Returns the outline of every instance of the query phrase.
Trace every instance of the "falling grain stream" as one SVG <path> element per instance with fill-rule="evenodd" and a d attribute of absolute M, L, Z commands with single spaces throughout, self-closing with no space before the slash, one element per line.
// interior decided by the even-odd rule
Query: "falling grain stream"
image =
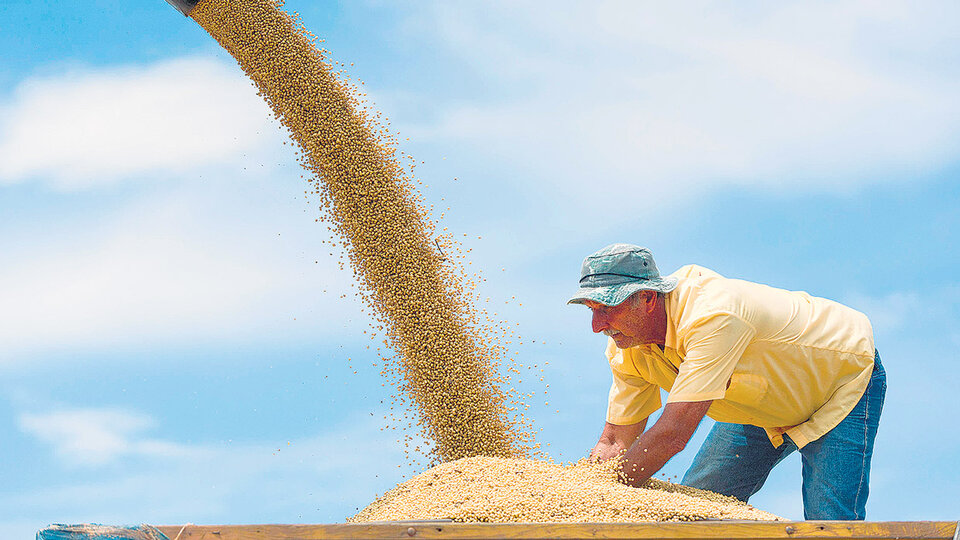
<path fill-rule="evenodd" d="M 396 354 L 396 384 L 412 403 L 425 438 L 433 441 L 432 459 L 442 464 L 409 480 L 377 500 L 354 519 L 450 518 L 462 521 L 606 521 L 706 519 L 711 518 L 770 519 L 774 517 L 731 499 L 655 481 L 645 490 L 618 485 L 613 465 L 581 464 L 566 466 L 526 459 L 536 450 L 530 426 L 509 402 L 510 391 L 498 369 L 507 349 L 495 341 L 499 331 L 486 326 L 465 292 L 469 284 L 464 272 L 443 255 L 440 238 L 410 174 L 403 166 L 396 141 L 375 112 L 365 106 L 362 93 L 344 81 L 329 54 L 295 17 L 283 11 L 283 0 L 201 0 L 191 9 L 186 2 L 175 2 L 234 57 L 299 147 L 301 164 L 308 172 L 308 193 L 319 200 L 326 219 L 348 257 L 375 328 L 386 336 L 386 343 Z"/>

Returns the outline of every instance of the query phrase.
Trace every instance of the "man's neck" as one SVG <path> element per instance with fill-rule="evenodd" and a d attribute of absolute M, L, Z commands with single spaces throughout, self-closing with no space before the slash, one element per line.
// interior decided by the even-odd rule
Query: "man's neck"
<path fill-rule="evenodd" d="M 654 320 L 656 325 L 655 332 L 655 338 L 654 343 L 660 346 L 661 348 L 665 346 L 666 341 L 667 325 L 666 302 L 666 294 L 660 294 L 658 298 L 657 304 L 655 308 Z"/>

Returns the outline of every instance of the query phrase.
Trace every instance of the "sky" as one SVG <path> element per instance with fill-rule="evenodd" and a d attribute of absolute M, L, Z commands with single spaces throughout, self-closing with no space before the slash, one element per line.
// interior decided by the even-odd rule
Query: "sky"
<path fill-rule="evenodd" d="M 958 520 L 960 289 L 956 240 L 960 231 L 960 6 L 951 2 L 407 2 L 325 2 L 288 0 L 286 9 L 297 12 L 400 134 L 401 149 L 417 158 L 424 200 L 446 210 L 443 225 L 463 235 L 471 266 L 486 278 L 482 290 L 526 339 L 514 349 L 520 362 L 543 366 L 545 381 L 524 387 L 549 401 L 530 403 L 539 440 L 556 460 L 575 460 L 589 452 L 602 429 L 610 377 L 603 353 L 606 338 L 591 333 L 588 309 L 564 304 L 576 288 L 581 258 L 607 244 L 623 241 L 651 248 L 664 274 L 693 262 L 723 274 L 838 300 L 869 315 L 888 378 L 888 391 L 876 443 L 867 513 L 869 520 Z M 0 375 L 0 538 L 29 538 L 48 523 L 338 523 L 411 474 L 396 425 L 385 424 L 392 392 L 366 343 L 369 321 L 331 250 L 284 133 L 234 62 L 200 27 L 160 0 L 135 3 L 5 0 L 0 6 Z M 751 504 L 789 518 L 802 519 L 799 457 L 780 464 Z M 708 419 L 662 473 L 680 478 L 711 425 Z"/>

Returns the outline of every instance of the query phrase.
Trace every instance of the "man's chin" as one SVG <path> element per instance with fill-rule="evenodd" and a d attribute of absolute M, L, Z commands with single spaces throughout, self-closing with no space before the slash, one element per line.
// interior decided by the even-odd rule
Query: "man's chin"
<path fill-rule="evenodd" d="M 623 349 L 630 348 L 641 344 L 634 338 L 626 336 L 621 334 L 612 337 L 614 340 L 618 348 Z"/>

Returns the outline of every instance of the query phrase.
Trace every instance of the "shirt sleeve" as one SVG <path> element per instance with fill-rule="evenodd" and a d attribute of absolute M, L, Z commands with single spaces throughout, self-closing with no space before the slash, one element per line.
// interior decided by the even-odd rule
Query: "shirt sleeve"
<path fill-rule="evenodd" d="M 684 359 L 680 364 L 678 374 L 668 396 L 668 403 L 677 402 L 691 402 L 721 399 L 725 396 L 727 385 L 740 358 L 756 333 L 752 325 L 732 314 L 720 312 L 708 315 L 694 321 L 682 329 L 678 329 L 679 344 L 686 352 Z"/>
<path fill-rule="evenodd" d="M 610 364 L 613 379 L 608 398 L 606 422 L 617 425 L 626 425 L 639 423 L 661 407 L 659 387 L 647 381 L 641 377 L 624 373 L 623 365 L 624 361 L 624 355 L 622 350 L 616 347 L 611 339 L 607 349 L 607 357 Z"/>

